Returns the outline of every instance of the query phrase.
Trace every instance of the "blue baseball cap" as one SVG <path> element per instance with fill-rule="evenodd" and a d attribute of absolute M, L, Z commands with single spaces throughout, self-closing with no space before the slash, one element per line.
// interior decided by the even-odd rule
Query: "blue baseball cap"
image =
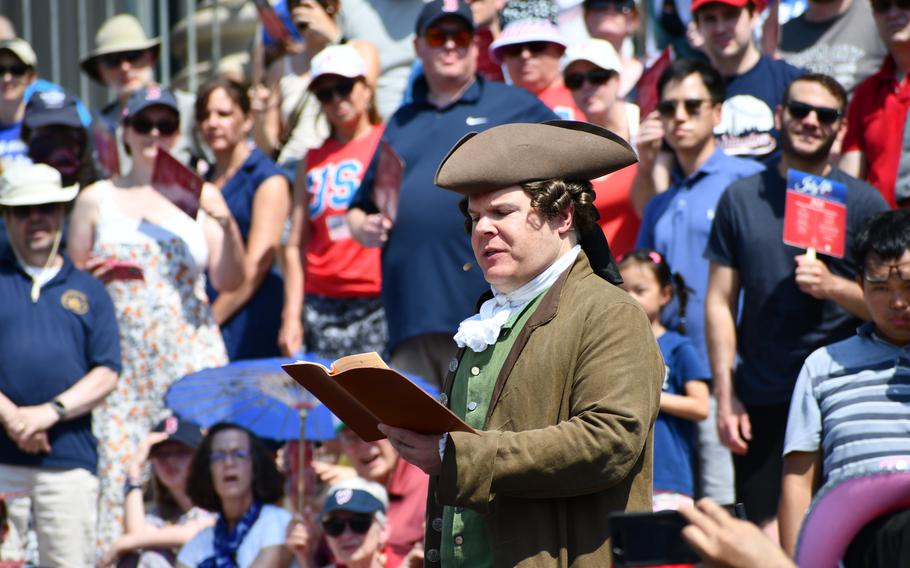
<path fill-rule="evenodd" d="M 468 27 L 473 31 L 475 26 L 474 25 L 473 14 L 469 5 L 463 0 L 432 0 L 424 5 L 416 21 L 416 26 L 415 30 L 418 36 L 424 36 L 428 28 L 444 17 L 449 16 L 455 16 L 460 18 L 467 23 Z"/>
<path fill-rule="evenodd" d="M 343 511 L 357 513 L 373 514 L 379 512 L 386 513 L 388 502 L 388 495 L 384 487 L 378 483 L 359 478 L 350 478 L 342 481 L 332 486 L 323 506 L 322 515 L 325 516 L 335 511 Z"/>
<path fill-rule="evenodd" d="M 123 113 L 122 120 L 128 120 L 134 117 L 139 113 L 148 108 L 154 106 L 160 106 L 168 108 L 172 110 L 179 115 L 179 110 L 176 98 L 172 90 L 166 87 L 158 85 L 148 85 L 135 92 L 129 99 Z"/>

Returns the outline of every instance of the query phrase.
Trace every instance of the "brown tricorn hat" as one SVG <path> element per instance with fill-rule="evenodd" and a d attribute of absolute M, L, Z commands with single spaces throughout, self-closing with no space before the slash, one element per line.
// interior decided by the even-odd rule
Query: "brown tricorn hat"
<path fill-rule="evenodd" d="M 527 182 L 552 179 L 575 180 L 592 180 L 637 162 L 636 154 L 629 144 L 619 136 L 604 128 L 583 122 L 558 120 L 537 124 L 530 123 L 508 124 L 494 127 L 481 133 L 469 133 L 459 140 L 442 161 L 436 173 L 435 182 L 440 187 L 466 195 L 491 191 Z"/>

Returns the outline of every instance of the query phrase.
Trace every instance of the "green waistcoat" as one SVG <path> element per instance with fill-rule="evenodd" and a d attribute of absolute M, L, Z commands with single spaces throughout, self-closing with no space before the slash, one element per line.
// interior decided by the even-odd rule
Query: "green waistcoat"
<path fill-rule="evenodd" d="M 453 384 L 450 400 L 450 409 L 474 429 L 483 429 L 494 387 L 501 369 L 519 333 L 545 294 L 541 293 L 525 306 L 520 312 L 513 314 L 503 326 L 496 343 L 479 353 L 466 349 L 459 364 Z M 480 513 L 458 507 L 445 506 L 443 510 L 443 519 L 441 555 L 441 563 L 444 568 L 492 568 L 493 564 L 483 517 Z"/>

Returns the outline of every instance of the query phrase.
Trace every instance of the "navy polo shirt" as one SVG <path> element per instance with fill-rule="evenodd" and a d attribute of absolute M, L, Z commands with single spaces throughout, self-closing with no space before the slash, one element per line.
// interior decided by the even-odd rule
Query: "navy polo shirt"
<path fill-rule="evenodd" d="M 58 274 L 43 286 L 37 303 L 33 303 L 30 296 L 32 281 L 13 258 L 5 257 L 0 264 L 0 391 L 17 406 L 28 406 L 46 403 L 71 387 L 95 367 L 104 366 L 119 372 L 121 368 L 119 334 L 113 304 L 102 283 L 83 271 L 77 270 L 65 255 L 64 263 Z M 95 473 L 97 461 L 96 441 L 92 433 L 91 413 L 83 416 L 61 422 L 50 429 L 49 440 L 52 450 L 49 454 L 30 455 L 20 451 L 4 431 L 0 430 L 0 463 L 30 467 L 59 468 L 82 468 Z"/>
<path fill-rule="evenodd" d="M 488 287 L 476 262 L 458 205 L 461 195 L 440 188 L 433 183 L 438 165 L 455 143 L 467 133 L 481 131 L 501 124 L 539 122 L 558 119 L 556 115 L 534 96 L 525 90 L 477 77 L 475 82 L 455 103 L 440 109 L 428 102 L 428 85 L 423 77 L 414 84 L 414 101 L 399 108 L 390 119 L 383 137 L 403 160 L 405 165 L 396 220 L 382 254 L 382 294 L 389 331 L 389 349 L 410 337 L 433 332 L 454 333 L 459 323 L 474 312 L 475 301 Z M 350 207 L 373 213 L 378 211 L 372 199 L 373 178 L 378 158 L 377 152 Z"/>
<path fill-rule="evenodd" d="M 702 254 L 706 246 L 719 199 L 728 186 L 736 180 L 764 171 L 764 166 L 753 160 L 728 156 L 718 147 L 711 156 L 690 176 L 683 178 L 680 170 L 675 171 L 672 185 L 664 192 L 656 196 L 647 204 L 636 244 L 636 248 L 652 248 L 663 255 L 672 271 L 681 275 L 690 291 L 685 314 L 686 334 L 693 342 L 703 365 L 708 366 L 708 358 L 704 332 L 704 300 L 707 288 L 709 264 Z M 678 304 L 674 301 L 664 309 L 662 320 L 669 329 L 677 329 L 680 323 Z"/>

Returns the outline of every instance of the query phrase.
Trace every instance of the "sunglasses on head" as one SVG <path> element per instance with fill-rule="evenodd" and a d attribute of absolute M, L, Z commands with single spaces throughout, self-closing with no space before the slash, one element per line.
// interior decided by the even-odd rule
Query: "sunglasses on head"
<path fill-rule="evenodd" d="M 674 99 L 666 99 L 659 102 L 657 108 L 660 116 L 667 119 L 675 117 L 679 105 L 682 104 L 686 114 L 690 117 L 696 116 L 700 113 L 703 106 L 707 101 L 706 99 L 693 98 L 689 99 L 678 100 Z"/>
<path fill-rule="evenodd" d="M 326 534 L 332 537 L 337 537 L 343 534 L 346 526 L 350 527 L 351 531 L 357 534 L 365 534 L 369 529 L 373 521 L 373 514 L 356 513 L 349 517 L 329 516 L 322 521 L 323 528 Z"/>
<path fill-rule="evenodd" d="M 610 70 L 600 69 L 591 69 L 586 73 L 572 73 L 564 75 L 564 84 L 568 89 L 573 91 L 581 89 L 586 81 L 592 85 L 597 86 L 604 85 L 610 78 L 614 76 L 615 72 Z"/>
<path fill-rule="evenodd" d="M 14 77 L 23 77 L 29 70 L 31 67 L 25 64 L 19 63 L 18 64 L 4 65 L 0 65 L 0 77 L 6 75 L 7 73 Z"/>
<path fill-rule="evenodd" d="M 13 217 L 17 219 L 22 220 L 29 218 L 33 212 L 37 212 L 42 215 L 47 216 L 55 214 L 61 204 L 55 203 L 46 203 L 44 204 L 32 205 L 16 206 L 8 207 Z"/>
<path fill-rule="evenodd" d="M 518 57 L 527 49 L 531 55 L 538 55 L 544 52 L 549 47 L 549 42 L 535 41 L 530 42 L 507 45 L 500 48 L 505 57 Z"/>
<path fill-rule="evenodd" d="M 447 30 L 440 28 L 431 28 L 426 31 L 424 39 L 429 47 L 434 48 L 442 48 L 450 39 L 457 48 L 465 48 L 469 47 L 473 39 L 473 33 L 469 30 L 465 29 L 455 30 Z"/>
<path fill-rule="evenodd" d="M 119 66 L 123 60 L 133 64 L 137 63 L 144 55 L 146 50 L 132 50 L 130 51 L 126 51 L 106 54 L 99 57 L 100 62 L 105 66 L 109 68 L 113 68 Z"/>
<path fill-rule="evenodd" d="M 177 132 L 180 123 L 174 119 L 164 119 L 157 121 L 153 121 L 145 117 L 140 116 L 130 121 L 130 125 L 137 133 L 145 135 L 149 134 L 153 129 L 157 129 L 161 136 L 170 136 Z"/>
<path fill-rule="evenodd" d="M 902 10 L 910 10 L 910 0 L 872 0 L 872 9 L 877 13 L 882 14 L 887 12 L 894 6 Z"/>
<path fill-rule="evenodd" d="M 831 125 L 843 115 L 840 110 L 828 107 L 819 107 L 792 100 L 787 103 L 787 109 L 790 115 L 799 120 L 806 118 L 813 110 L 815 112 L 819 122 L 826 125 Z"/>
<path fill-rule="evenodd" d="M 356 81 L 353 79 L 346 78 L 336 82 L 332 85 L 327 87 L 314 89 L 313 92 L 319 102 L 323 104 L 327 104 L 333 101 L 336 95 L 343 99 L 348 97 L 352 92 Z"/>

